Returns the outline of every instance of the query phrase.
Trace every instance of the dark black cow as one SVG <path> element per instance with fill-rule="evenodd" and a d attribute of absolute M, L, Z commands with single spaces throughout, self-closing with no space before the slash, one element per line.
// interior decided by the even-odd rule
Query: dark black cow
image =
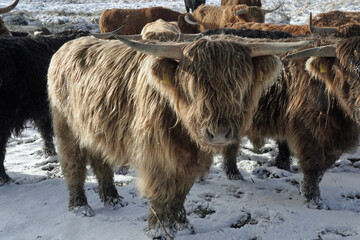
<path fill-rule="evenodd" d="M 203 4 L 205 4 L 205 0 L 184 0 L 185 6 L 187 12 L 190 12 L 190 8 L 192 12 L 196 9 L 197 9 L 197 7 Z"/>
<path fill-rule="evenodd" d="M 49 112 L 47 90 L 46 91 L 48 65 L 53 54 L 66 42 L 79 36 L 89 35 L 89 32 L 78 31 L 74 32 L 67 32 L 67 37 L 19 37 L 5 36 L 0 38 L 0 137 L 0 185 L 9 181 L 10 177 L 5 173 L 4 162 L 6 150 L 6 143 L 12 134 L 18 134 L 25 128 L 25 123 L 29 120 L 33 120 L 41 135 L 44 140 L 43 152 L 45 157 L 51 156 L 56 154 L 55 148 L 53 142 L 53 131 Z"/>

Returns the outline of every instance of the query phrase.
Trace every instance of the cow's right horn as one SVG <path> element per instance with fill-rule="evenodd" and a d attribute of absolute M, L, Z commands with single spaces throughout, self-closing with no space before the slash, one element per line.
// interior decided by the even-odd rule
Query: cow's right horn
<path fill-rule="evenodd" d="M 285 56 L 285 59 L 299 57 L 336 57 L 336 45 L 325 45 L 327 46 L 323 46 L 312 48 L 307 49 Z"/>
<path fill-rule="evenodd" d="M 248 12 L 247 8 L 243 8 L 245 9 L 241 9 L 237 11 L 235 11 L 234 16 L 238 16 L 242 14 L 244 14 Z"/>
<path fill-rule="evenodd" d="M 0 14 L 8 13 L 9 12 L 13 9 L 15 8 L 19 1 L 20 0 L 15 0 L 12 4 L 6 7 L 2 8 L 0 8 Z"/>
<path fill-rule="evenodd" d="M 309 29 L 312 34 L 318 34 L 322 36 L 330 35 L 332 34 L 336 34 L 338 32 L 337 28 L 331 27 L 316 27 L 313 25 L 312 18 L 312 14 L 310 11 L 309 24 Z"/>
<path fill-rule="evenodd" d="M 263 13 L 266 13 L 264 14 L 269 13 L 270 13 L 275 11 L 281 7 L 282 5 L 282 3 L 281 3 L 275 8 L 270 10 L 269 8 L 269 10 L 263 9 L 261 9 Z"/>
<path fill-rule="evenodd" d="M 187 43 L 166 44 L 151 44 L 141 43 L 134 41 L 132 41 L 122 37 L 123 36 L 114 35 L 117 39 L 121 41 L 128 46 L 140 52 L 145 54 L 159 57 L 170 58 L 175 60 L 179 60 L 182 59 L 183 55 L 182 49 L 186 44 Z"/>
<path fill-rule="evenodd" d="M 187 13 L 184 17 L 184 20 L 188 23 L 192 25 L 197 25 L 197 22 L 195 22 L 190 19 L 188 14 Z"/>
<path fill-rule="evenodd" d="M 250 43 L 246 44 L 251 50 L 251 57 L 263 56 L 268 55 L 274 55 L 286 52 L 314 43 L 314 41 L 310 40 L 309 41 L 289 42 L 270 42 Z"/>

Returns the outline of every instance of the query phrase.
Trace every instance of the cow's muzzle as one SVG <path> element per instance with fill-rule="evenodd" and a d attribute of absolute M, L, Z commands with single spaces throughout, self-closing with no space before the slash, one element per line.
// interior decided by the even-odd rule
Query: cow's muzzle
<path fill-rule="evenodd" d="M 221 146 L 229 144 L 233 142 L 232 133 L 232 131 L 230 127 L 221 127 L 220 129 L 215 131 L 213 130 L 208 129 L 206 130 L 206 134 L 207 140 L 210 145 Z"/>

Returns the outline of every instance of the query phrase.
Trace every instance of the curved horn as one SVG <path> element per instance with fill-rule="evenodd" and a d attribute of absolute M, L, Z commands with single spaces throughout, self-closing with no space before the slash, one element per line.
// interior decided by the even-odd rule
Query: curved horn
<path fill-rule="evenodd" d="M 247 8 L 242 8 L 244 9 L 241 9 L 237 11 L 234 12 L 234 16 L 238 16 L 242 14 L 246 14 L 248 12 Z"/>
<path fill-rule="evenodd" d="M 187 13 L 184 17 L 184 20 L 188 23 L 192 25 L 197 25 L 197 22 L 195 22 L 191 20 L 190 19 Z"/>
<path fill-rule="evenodd" d="M 135 50 L 145 54 L 159 57 L 170 58 L 175 60 L 179 60 L 182 59 L 183 55 L 182 48 L 186 45 L 185 43 L 167 44 L 147 44 L 129 40 L 125 38 L 121 37 L 117 35 L 114 35 L 117 39 L 121 41 L 128 46 L 134 49 Z"/>
<path fill-rule="evenodd" d="M 6 7 L 2 8 L 0 8 L 0 14 L 8 13 L 9 12 L 13 9 L 15 8 L 19 1 L 20 0 L 15 0 L 12 4 Z"/>
<path fill-rule="evenodd" d="M 313 57 L 311 56 L 318 57 L 336 57 L 336 45 L 326 45 L 328 46 L 323 46 L 312 48 L 307 49 L 285 56 L 285 59 L 293 58 L 298 57 Z"/>
<path fill-rule="evenodd" d="M 270 10 L 262 9 L 261 9 L 264 14 L 273 12 L 280 8 L 282 5 L 282 3 L 281 3 L 275 8 Z"/>
<path fill-rule="evenodd" d="M 268 42 L 254 43 L 250 43 L 246 44 L 247 46 L 251 48 L 251 57 L 263 56 L 268 55 L 274 55 L 290 51 L 300 47 L 315 43 L 311 40 L 308 41 L 290 42 Z"/>
<path fill-rule="evenodd" d="M 338 28 L 328 27 L 317 27 L 313 26 L 312 18 L 312 14 L 310 11 L 309 26 L 310 33 L 315 34 L 323 35 L 327 35 L 336 34 L 338 32 L 337 29 Z"/>
<path fill-rule="evenodd" d="M 111 32 L 105 33 L 93 33 L 89 35 L 96 37 L 97 38 L 103 39 L 114 36 L 115 35 L 125 26 L 122 26 L 117 29 Z"/>

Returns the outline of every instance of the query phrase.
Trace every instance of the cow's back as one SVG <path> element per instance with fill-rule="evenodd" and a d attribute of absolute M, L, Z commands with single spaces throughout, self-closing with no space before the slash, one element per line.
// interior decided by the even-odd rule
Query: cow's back
<path fill-rule="evenodd" d="M 140 34 L 143 27 L 148 23 L 156 21 L 158 19 L 162 19 L 166 21 L 177 21 L 178 17 L 180 13 L 167 8 L 159 7 L 151 7 L 153 8 L 131 9 L 108 9 L 103 11 L 100 17 L 99 24 L 101 34 L 102 33 L 110 32 L 122 27 L 120 34 L 125 35 Z"/>

